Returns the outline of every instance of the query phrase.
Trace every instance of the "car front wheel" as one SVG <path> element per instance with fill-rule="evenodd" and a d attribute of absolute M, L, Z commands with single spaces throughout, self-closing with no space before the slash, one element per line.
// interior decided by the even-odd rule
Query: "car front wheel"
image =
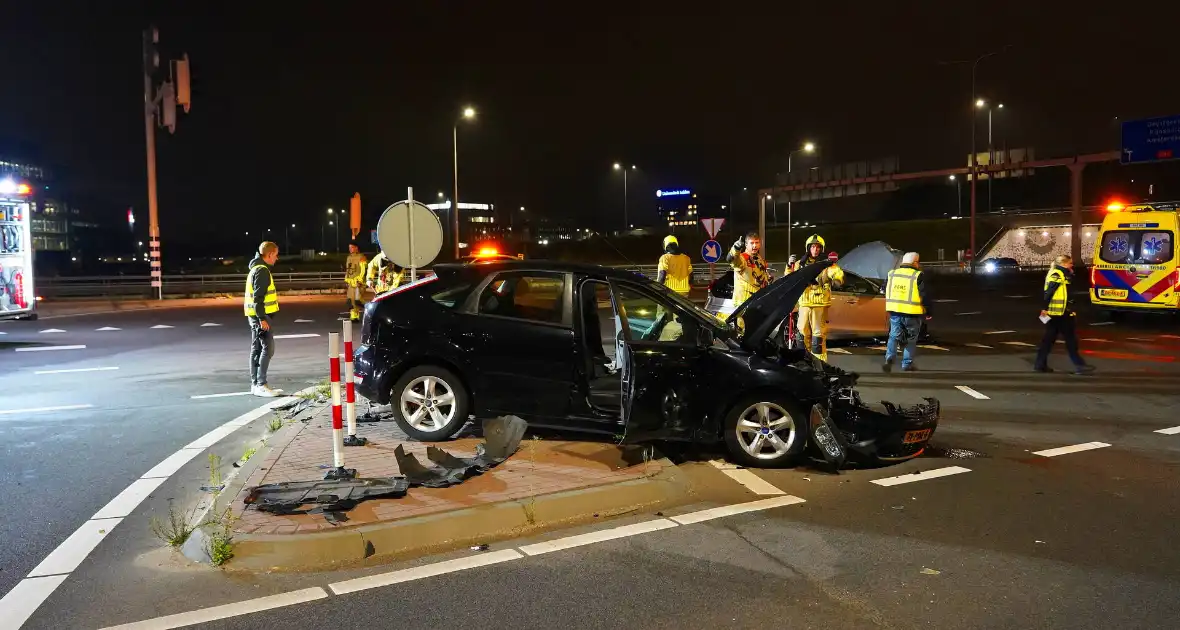
<path fill-rule="evenodd" d="M 730 411 L 725 421 L 724 438 L 729 452 L 734 461 L 748 467 L 775 468 L 793 465 L 805 450 L 809 434 L 807 416 L 798 410 L 798 405 L 773 394 L 759 394 L 743 398 Z"/>
<path fill-rule="evenodd" d="M 468 417 L 468 397 L 465 387 L 458 377 L 444 368 L 426 365 L 413 368 L 402 375 L 393 388 L 392 403 L 395 421 L 408 436 L 420 441 L 441 441 L 449 439 L 463 427 Z"/>

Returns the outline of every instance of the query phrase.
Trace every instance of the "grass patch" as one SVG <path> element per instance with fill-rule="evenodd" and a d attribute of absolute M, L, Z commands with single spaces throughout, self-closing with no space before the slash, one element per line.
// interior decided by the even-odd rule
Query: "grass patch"
<path fill-rule="evenodd" d="M 188 540 L 195 528 L 191 523 L 196 511 L 196 507 L 187 514 L 177 511 L 170 500 L 167 521 L 163 520 L 153 515 L 150 521 L 150 529 L 155 536 L 170 547 L 179 548 Z"/>
<path fill-rule="evenodd" d="M 242 457 L 240 461 L 244 463 L 250 459 L 257 452 L 258 448 L 252 446 L 247 448 L 244 452 Z"/>
<path fill-rule="evenodd" d="M 273 414 L 268 423 L 268 428 L 269 432 L 275 432 L 279 430 L 284 425 L 284 421 L 282 417 L 277 414 Z"/>
<path fill-rule="evenodd" d="M 222 475 L 220 470 L 221 462 L 220 456 L 213 453 L 208 454 L 209 472 L 209 485 L 215 497 L 219 494 L 223 483 Z"/>
<path fill-rule="evenodd" d="M 221 566 L 233 558 L 233 544 L 232 527 L 234 520 L 228 508 L 217 521 L 207 524 L 214 529 L 209 533 L 208 552 L 211 561 L 214 566 Z"/>

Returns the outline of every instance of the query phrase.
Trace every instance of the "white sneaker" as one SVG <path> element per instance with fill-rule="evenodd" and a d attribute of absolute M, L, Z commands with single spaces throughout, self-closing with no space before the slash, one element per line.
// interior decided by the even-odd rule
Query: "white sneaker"
<path fill-rule="evenodd" d="M 273 389 L 266 385 L 254 385 L 251 389 L 251 394 L 260 397 L 280 397 L 280 392 Z"/>

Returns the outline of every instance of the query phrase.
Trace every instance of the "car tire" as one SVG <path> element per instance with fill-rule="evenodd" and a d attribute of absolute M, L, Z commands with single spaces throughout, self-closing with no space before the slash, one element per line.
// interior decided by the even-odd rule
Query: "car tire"
<path fill-rule="evenodd" d="M 724 439 L 732 460 L 746 467 L 769 468 L 787 467 L 795 464 L 805 451 L 810 435 L 808 415 L 802 412 L 801 407 L 796 401 L 777 393 L 769 391 L 743 397 L 731 408 L 724 421 Z M 770 439 L 762 437 L 761 448 L 753 441 L 756 436 L 774 435 L 780 442 L 785 442 L 785 448 L 777 449 Z M 785 424 L 776 429 L 774 424 L 786 417 L 793 433 L 784 434 Z M 761 428 L 752 427 L 749 422 L 761 424 Z M 765 415 L 759 408 L 765 406 Z"/>
<path fill-rule="evenodd" d="M 422 442 L 444 441 L 454 436 L 467 423 L 469 410 L 468 393 L 464 384 L 454 373 L 442 367 L 431 365 L 422 365 L 410 369 L 399 378 L 392 389 L 390 403 L 393 410 L 393 416 L 400 429 L 410 437 Z"/>

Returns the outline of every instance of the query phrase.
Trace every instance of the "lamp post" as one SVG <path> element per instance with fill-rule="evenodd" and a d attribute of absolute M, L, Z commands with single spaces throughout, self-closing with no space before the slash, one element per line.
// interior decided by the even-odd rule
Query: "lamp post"
<path fill-rule="evenodd" d="M 949 176 L 949 180 L 955 182 L 956 186 L 957 212 L 957 216 L 962 216 L 961 189 L 961 181 L 953 174 Z"/>
<path fill-rule="evenodd" d="M 993 129 L 993 110 L 998 109 L 1004 109 L 1004 103 L 1000 103 L 993 107 L 988 106 L 988 140 L 989 162 L 989 167 L 996 163 L 996 155 L 994 150 L 993 137 L 992 133 Z M 995 173 L 992 171 L 989 172 L 988 201 L 988 210 L 990 214 L 992 210 L 992 183 Z"/>
<path fill-rule="evenodd" d="M 453 127 L 453 168 L 454 175 L 452 204 L 451 208 L 452 212 L 452 224 L 454 243 L 454 256 L 457 261 L 460 257 L 459 210 L 458 150 L 457 139 L 458 120 Z M 477 115 L 474 107 L 468 106 L 462 110 L 461 120 L 471 120 Z"/>
<path fill-rule="evenodd" d="M 794 154 L 798 152 L 803 152 L 809 154 L 814 153 L 816 148 L 814 143 L 810 142 L 806 142 L 801 148 L 789 152 L 788 157 L 788 185 L 791 185 L 792 159 Z M 793 223 L 791 193 L 788 193 L 788 257 L 792 251 L 792 229 Z M 777 226 L 777 217 L 775 217 L 775 223 Z"/>
<path fill-rule="evenodd" d="M 629 169 L 624 168 L 620 163 L 616 162 L 612 165 L 615 171 L 622 171 L 624 182 L 624 230 L 626 231 L 629 225 L 628 206 L 628 187 L 627 183 L 628 175 L 628 170 L 634 170 L 638 167 L 631 165 Z"/>
<path fill-rule="evenodd" d="M 284 227 L 285 239 L 284 237 L 286 251 L 291 252 L 290 248 L 289 229 L 292 229 L 296 227 L 293 222 L 289 227 Z"/>
<path fill-rule="evenodd" d="M 328 219 L 328 226 L 335 226 L 334 249 L 333 247 L 335 253 L 339 253 L 339 226 L 338 222 L 332 219 Z M 334 209 L 330 208 L 327 211 L 327 213 L 330 217 L 334 215 Z"/>

